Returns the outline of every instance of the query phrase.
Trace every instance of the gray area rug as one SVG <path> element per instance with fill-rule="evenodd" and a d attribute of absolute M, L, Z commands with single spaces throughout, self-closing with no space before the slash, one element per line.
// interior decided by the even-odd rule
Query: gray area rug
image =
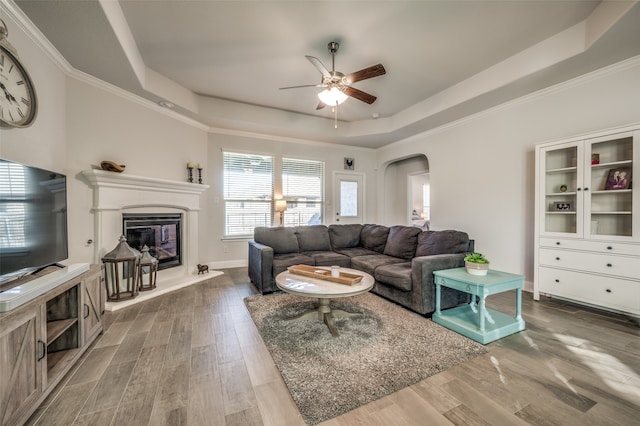
<path fill-rule="evenodd" d="M 331 308 L 363 313 L 360 317 L 334 318 L 340 337 L 333 337 L 325 324 L 319 320 L 291 321 L 287 320 L 317 306 L 317 300 L 280 293 L 269 295 L 258 295 L 245 298 L 245 303 L 268 349 L 305 421 L 313 425 L 352 410 L 486 352 L 484 346 L 445 328 L 425 318 L 370 293 L 349 298 L 337 299 L 331 302 Z"/>

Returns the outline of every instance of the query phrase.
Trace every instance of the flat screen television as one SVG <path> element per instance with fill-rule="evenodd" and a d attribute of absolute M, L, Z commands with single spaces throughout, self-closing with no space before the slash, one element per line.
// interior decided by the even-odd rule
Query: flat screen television
<path fill-rule="evenodd" d="M 0 287 L 10 281 L 35 272 L 48 266 L 53 265 L 68 258 L 67 211 L 67 194 L 66 176 L 59 173 L 17 163 L 0 158 Z"/>

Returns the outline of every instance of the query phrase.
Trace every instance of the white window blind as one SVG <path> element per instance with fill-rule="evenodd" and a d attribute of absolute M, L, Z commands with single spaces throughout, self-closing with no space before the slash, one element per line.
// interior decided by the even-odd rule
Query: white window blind
<path fill-rule="evenodd" d="M 21 248 L 26 247 L 25 232 L 26 202 L 26 178 L 23 165 L 6 162 L 0 162 L 0 198 L 2 201 L 0 204 L 0 246 L 4 248 Z"/>
<path fill-rule="evenodd" d="M 324 163 L 319 161 L 287 158 L 283 158 L 282 173 L 282 185 L 283 197 L 287 202 L 287 209 L 284 214 L 284 226 L 307 225 L 318 224 L 322 223 L 323 197 L 324 167 Z"/>
<path fill-rule="evenodd" d="M 272 221 L 273 181 L 273 157 L 241 153 L 223 152 L 224 182 L 225 222 L 225 236 L 245 236 L 253 235 L 255 226 L 270 226 Z"/>

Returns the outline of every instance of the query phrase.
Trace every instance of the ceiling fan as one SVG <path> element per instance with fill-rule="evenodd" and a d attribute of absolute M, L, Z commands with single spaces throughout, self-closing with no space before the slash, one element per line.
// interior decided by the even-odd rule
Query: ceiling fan
<path fill-rule="evenodd" d="M 370 94 L 351 86 L 353 83 L 386 74 L 386 70 L 382 64 L 374 65 L 346 75 L 340 72 L 335 70 L 335 55 L 339 48 L 339 42 L 329 42 L 328 49 L 332 57 L 332 70 L 330 71 L 326 68 L 318 58 L 306 55 L 305 57 L 318 69 L 322 76 L 322 80 L 320 84 L 283 87 L 279 89 L 287 89 L 309 87 L 319 87 L 325 89 L 318 94 L 320 101 L 316 109 L 321 109 L 327 106 L 331 106 L 335 108 L 337 124 L 337 105 L 345 101 L 348 97 L 352 97 L 368 104 L 372 104 L 377 99 L 376 96 Z"/>

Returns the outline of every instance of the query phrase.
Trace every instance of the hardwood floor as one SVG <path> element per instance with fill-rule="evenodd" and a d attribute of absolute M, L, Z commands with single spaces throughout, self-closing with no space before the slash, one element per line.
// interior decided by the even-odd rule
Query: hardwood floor
<path fill-rule="evenodd" d="M 55 390 L 27 423 L 35 425 L 305 425 L 244 306 L 243 297 L 256 293 L 247 276 L 246 268 L 234 268 L 211 280 L 106 315 L 106 330 L 83 360 Z M 359 425 L 627 425 L 638 424 L 640 417 L 640 328 L 636 320 L 553 300 L 535 302 L 525 293 L 522 307 L 527 330 L 487 345 L 488 353 L 322 424 L 326 426 Z M 515 294 L 511 292 L 489 297 L 488 305 L 513 315 Z"/>

